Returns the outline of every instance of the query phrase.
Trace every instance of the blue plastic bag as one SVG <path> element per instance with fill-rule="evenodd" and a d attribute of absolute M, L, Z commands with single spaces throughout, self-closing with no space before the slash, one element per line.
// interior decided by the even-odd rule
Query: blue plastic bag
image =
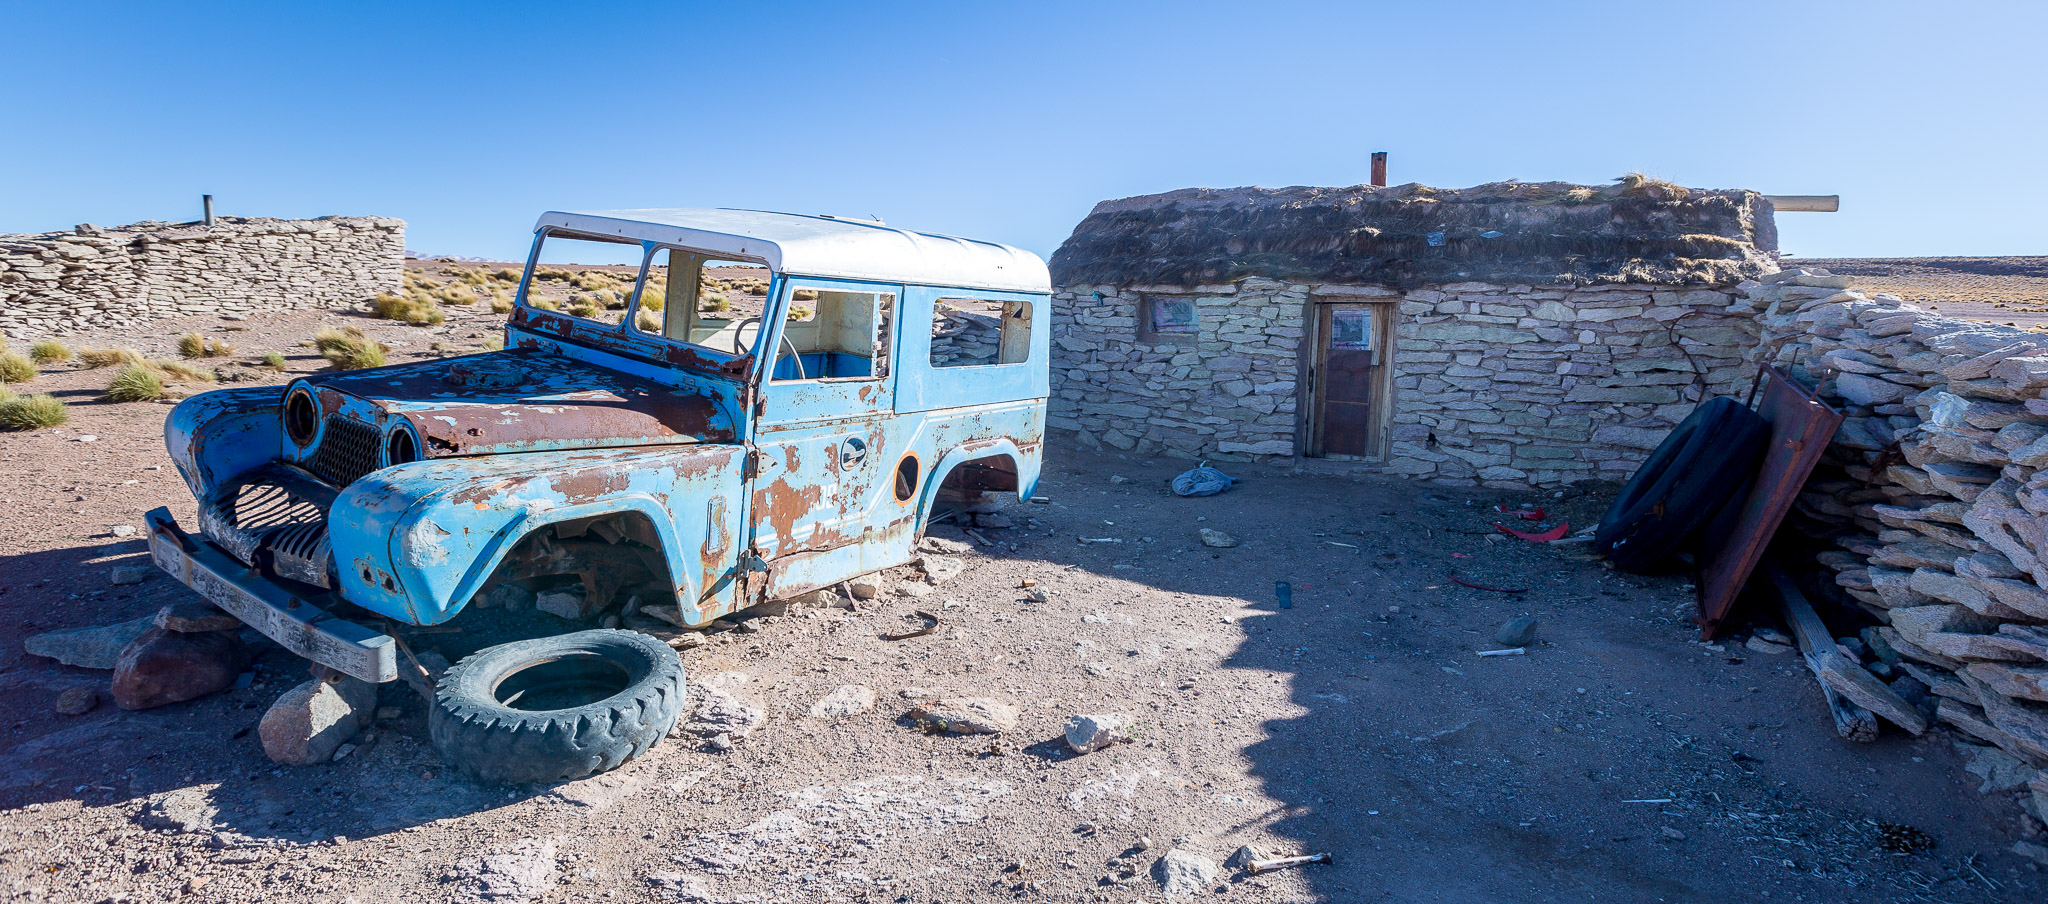
<path fill-rule="evenodd" d="M 1177 476 L 1172 482 L 1172 489 L 1175 494 L 1182 496 L 1202 496 L 1219 494 L 1229 489 L 1237 480 L 1202 462 L 1199 466 Z"/>

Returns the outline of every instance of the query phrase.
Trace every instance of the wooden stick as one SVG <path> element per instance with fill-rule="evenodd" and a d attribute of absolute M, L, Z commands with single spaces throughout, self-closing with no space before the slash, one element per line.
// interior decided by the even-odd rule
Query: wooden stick
<path fill-rule="evenodd" d="M 1775 562 L 1765 563 L 1765 573 L 1776 591 L 1787 620 L 1792 627 L 1808 666 L 1829 693 L 1830 708 L 1836 715 L 1838 731 L 1842 730 L 1844 716 L 1858 714 L 1880 716 L 1915 735 L 1923 734 L 1928 725 L 1924 716 L 1875 676 L 1840 652 L 1830 631 L 1788 575 Z M 1859 724 L 1853 733 L 1843 733 L 1844 738 L 1868 741 L 1876 736 L 1874 724 L 1866 733 Z"/>

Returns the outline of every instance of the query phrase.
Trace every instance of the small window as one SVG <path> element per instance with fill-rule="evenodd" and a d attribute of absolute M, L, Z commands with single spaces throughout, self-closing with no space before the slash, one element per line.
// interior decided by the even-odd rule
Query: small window
<path fill-rule="evenodd" d="M 727 354 L 743 354 L 754 344 L 774 275 L 766 267 L 753 263 L 719 260 L 681 249 L 659 248 L 650 259 L 646 282 L 638 298 L 633 327 L 639 331 L 701 346 Z"/>
<path fill-rule="evenodd" d="M 1199 331 L 1198 308 L 1191 299 L 1153 297 L 1144 299 L 1141 306 L 1140 338 L 1158 341 L 1189 341 L 1195 338 Z"/>
<path fill-rule="evenodd" d="M 782 327 L 782 337 L 775 352 L 772 379 L 776 381 L 857 379 L 870 380 L 886 376 L 894 294 L 799 287 L 793 290 Z"/>
<path fill-rule="evenodd" d="M 1023 363 L 1029 359 L 1033 306 L 1031 302 L 946 298 L 935 301 L 933 314 L 930 362 L 933 367 L 949 367 Z"/>

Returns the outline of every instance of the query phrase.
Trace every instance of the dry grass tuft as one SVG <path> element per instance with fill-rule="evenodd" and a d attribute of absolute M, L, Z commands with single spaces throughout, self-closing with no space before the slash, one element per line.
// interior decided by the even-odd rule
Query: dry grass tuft
<path fill-rule="evenodd" d="M 0 388 L 0 430 L 21 431 L 53 427 L 61 425 L 68 421 L 68 412 L 63 403 L 49 394 L 19 396 Z"/>
<path fill-rule="evenodd" d="M 660 315 L 643 307 L 637 313 L 635 320 L 636 328 L 643 332 L 660 334 L 664 323 Z"/>
<path fill-rule="evenodd" d="M 0 351 L 0 384 L 29 382 L 36 378 L 38 372 L 33 362 L 27 356 L 11 351 Z"/>
<path fill-rule="evenodd" d="M 338 371 L 378 367 L 385 365 L 386 348 L 368 337 L 358 328 L 351 326 L 340 329 L 323 328 L 316 333 L 313 340 L 314 346 Z"/>
<path fill-rule="evenodd" d="M 264 354 L 262 358 L 264 364 L 269 367 L 275 370 L 284 370 L 287 366 L 287 362 L 284 356 L 278 351 L 269 351 Z"/>
<path fill-rule="evenodd" d="M 221 341 L 205 339 L 196 333 L 188 332 L 178 339 L 178 350 L 181 357 L 188 359 L 223 357 L 233 354 L 235 346 Z"/>
<path fill-rule="evenodd" d="M 1691 194 L 1690 190 L 1669 181 L 1655 178 L 1639 171 L 1633 171 L 1615 180 L 1623 186 L 1623 194 L 1629 196 L 1641 196 L 1664 202 L 1677 202 L 1686 200 Z"/>
<path fill-rule="evenodd" d="M 377 317 L 417 325 L 435 325 L 445 321 L 446 315 L 437 306 L 434 295 L 428 290 L 414 289 L 403 295 L 381 293 L 372 299 L 372 309 Z"/>
<path fill-rule="evenodd" d="M 488 351 L 495 351 L 503 349 L 504 345 L 504 341 L 502 335 L 494 335 L 486 338 L 483 344 L 483 348 Z"/>
<path fill-rule="evenodd" d="M 1568 203 L 1577 204 L 1586 203 L 1596 198 L 1597 192 L 1591 188 L 1580 186 L 1566 191 L 1563 197 Z"/>
<path fill-rule="evenodd" d="M 109 383 L 103 394 L 106 400 L 114 402 L 130 402 L 153 401 L 164 397 L 164 384 L 158 373 L 145 364 L 127 364 L 120 369 Z"/>
<path fill-rule="evenodd" d="M 493 295 L 490 305 L 492 312 L 498 314 L 509 314 L 514 306 L 512 298 L 502 290 Z"/>
<path fill-rule="evenodd" d="M 123 348 L 80 348 L 77 352 L 80 361 L 89 369 L 93 369 L 120 364 L 141 363 L 145 358 L 133 349 Z"/>
<path fill-rule="evenodd" d="M 715 312 L 724 312 L 731 310 L 731 305 L 727 296 L 720 294 L 714 294 L 701 298 L 699 306 L 700 310 Z"/>
<path fill-rule="evenodd" d="M 32 343 L 30 350 L 30 357 L 36 364 L 53 364 L 68 361 L 72 355 L 72 351 L 61 343 L 54 340 L 46 339 Z"/>

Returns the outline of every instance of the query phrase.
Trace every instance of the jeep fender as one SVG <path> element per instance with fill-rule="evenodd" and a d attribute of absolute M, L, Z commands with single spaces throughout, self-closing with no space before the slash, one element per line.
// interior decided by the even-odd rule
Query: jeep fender
<path fill-rule="evenodd" d="M 1040 476 L 1041 460 L 1037 455 L 1026 455 L 1012 439 L 1000 437 L 966 443 L 949 450 L 930 471 L 920 491 L 918 521 L 919 526 L 925 525 L 930 517 L 931 507 L 939 489 L 957 467 L 968 462 L 995 457 L 1007 457 L 1016 469 L 1019 501 L 1028 500 L 1034 493 Z"/>
<path fill-rule="evenodd" d="M 213 390 L 192 396 L 178 403 L 164 421 L 166 448 L 179 473 L 197 499 L 205 500 L 212 489 L 247 471 L 270 464 L 279 458 L 283 447 L 281 414 L 284 386 L 267 386 Z"/>
<path fill-rule="evenodd" d="M 739 490 L 740 446 L 703 445 L 644 450 L 587 450 L 526 453 L 414 462 L 374 472 L 343 491 L 329 514 L 329 533 L 342 595 L 351 602 L 395 619 L 422 625 L 440 624 L 455 616 L 523 537 L 544 526 L 597 515 L 632 513 L 645 517 L 656 533 L 686 620 L 699 615 L 697 590 L 722 573 L 736 553 L 732 542 Z"/>

